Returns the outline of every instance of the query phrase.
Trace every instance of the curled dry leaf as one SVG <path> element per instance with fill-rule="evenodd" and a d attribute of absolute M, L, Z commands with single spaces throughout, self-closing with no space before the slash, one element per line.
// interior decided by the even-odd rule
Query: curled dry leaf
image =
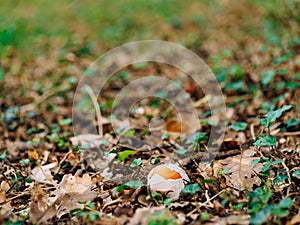
<path fill-rule="evenodd" d="M 165 163 L 167 164 L 162 164 L 152 169 L 148 175 L 148 185 L 150 186 L 151 192 L 156 193 L 154 192 L 159 192 L 164 194 L 168 197 L 174 199 L 178 199 L 181 191 L 183 190 L 186 182 L 190 181 L 189 177 L 187 175 L 184 170 L 177 166 L 177 165 L 169 163 Z"/>
<path fill-rule="evenodd" d="M 9 189 L 10 187 L 8 183 L 6 181 L 2 181 L 0 185 L 0 203 L 4 203 L 6 200 L 6 193 Z"/>
<path fill-rule="evenodd" d="M 53 180 L 53 177 L 50 170 L 56 167 L 57 166 L 57 162 L 54 162 L 43 166 L 39 165 L 32 170 L 31 173 L 31 178 L 39 183 L 43 183 L 52 185 L 56 186 L 57 185 L 56 181 Z"/>
<path fill-rule="evenodd" d="M 256 163 L 254 167 L 251 166 L 252 161 L 255 160 L 259 160 L 259 157 L 254 157 L 255 153 L 255 151 L 250 149 L 245 151 L 244 151 L 242 155 L 241 154 L 233 157 L 230 157 L 220 162 L 223 169 L 228 169 L 228 174 L 225 174 L 226 180 L 227 185 L 237 189 L 238 190 L 244 190 L 245 186 L 248 190 L 252 190 L 254 184 L 258 186 L 261 184 L 261 179 L 256 175 L 260 172 L 263 167 L 264 166 L 260 163 Z"/>
<path fill-rule="evenodd" d="M 88 174 L 84 174 L 83 177 L 75 176 L 68 174 L 63 176 L 63 180 L 59 183 L 57 189 L 52 193 L 56 196 L 52 197 L 39 193 L 35 195 L 36 201 L 32 201 L 31 207 L 31 222 L 44 222 L 51 218 L 55 215 L 59 218 L 63 215 L 70 212 L 72 210 L 78 208 L 83 208 L 83 205 L 78 203 L 80 201 L 86 201 L 93 200 L 97 196 L 96 192 L 92 191 L 93 183 L 90 176 Z"/>

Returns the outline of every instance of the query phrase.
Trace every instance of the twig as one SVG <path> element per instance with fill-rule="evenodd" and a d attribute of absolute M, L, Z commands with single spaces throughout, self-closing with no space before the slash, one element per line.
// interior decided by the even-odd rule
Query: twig
<path fill-rule="evenodd" d="M 187 217 L 191 216 L 192 214 L 198 210 L 198 207 L 199 207 L 201 207 L 207 205 L 208 203 L 212 204 L 211 201 L 212 200 L 219 196 L 221 194 L 226 190 L 224 189 L 222 190 L 212 197 L 210 199 L 209 197 L 206 192 L 206 196 L 207 200 L 206 201 L 202 203 L 200 202 L 196 208 L 187 214 Z"/>
<path fill-rule="evenodd" d="M 96 113 L 97 118 L 97 122 L 99 133 L 99 135 L 102 139 L 103 135 L 102 118 L 100 109 L 98 103 L 97 98 L 94 93 L 92 89 L 89 85 L 85 85 L 85 89 L 89 95 L 93 103 Z"/>
<path fill-rule="evenodd" d="M 72 152 L 72 150 L 68 150 L 70 151 L 66 153 L 66 154 L 60 162 L 59 161 L 58 168 L 54 174 L 55 175 L 57 175 L 59 172 L 61 168 L 62 164 Z"/>
<path fill-rule="evenodd" d="M 300 135 L 300 131 L 297 131 L 293 132 L 285 132 L 274 134 L 272 135 L 277 136 L 295 136 Z"/>
<path fill-rule="evenodd" d="M 119 203 L 121 203 L 127 200 L 123 199 L 116 199 L 104 205 L 102 209 L 104 212 L 105 208 L 107 208 L 109 206 Z"/>
<path fill-rule="evenodd" d="M 30 195 L 30 192 L 22 192 L 24 193 L 20 193 L 20 194 L 10 198 L 5 201 L 5 203 L 11 202 L 12 200 L 16 199 L 25 195 Z"/>
<path fill-rule="evenodd" d="M 250 132 L 253 140 L 257 139 L 256 138 L 255 134 L 254 127 L 255 124 L 253 122 L 250 126 Z"/>

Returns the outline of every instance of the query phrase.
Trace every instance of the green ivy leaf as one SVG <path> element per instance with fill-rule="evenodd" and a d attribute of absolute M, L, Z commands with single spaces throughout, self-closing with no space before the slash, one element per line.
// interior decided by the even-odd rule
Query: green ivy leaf
<path fill-rule="evenodd" d="M 276 144 L 276 137 L 271 135 L 268 135 L 264 136 L 258 136 L 254 143 L 253 142 L 254 146 L 275 146 Z"/>
<path fill-rule="evenodd" d="M 197 133 L 191 136 L 186 142 L 186 144 L 193 144 L 198 143 L 204 141 L 206 141 L 208 138 L 209 137 L 205 135 L 207 134 L 203 132 L 197 132 Z"/>
<path fill-rule="evenodd" d="M 202 189 L 200 188 L 199 184 L 195 183 L 197 184 L 189 184 L 186 186 L 185 187 L 182 191 L 183 193 L 194 194 L 198 191 Z"/>
<path fill-rule="evenodd" d="M 133 137 L 135 133 L 135 130 L 133 129 L 128 130 L 125 134 L 125 137 Z"/>
<path fill-rule="evenodd" d="M 293 172 L 292 176 L 293 174 L 293 176 L 298 178 L 299 180 L 300 178 L 300 170 L 295 170 L 297 171 Z"/>
<path fill-rule="evenodd" d="M 177 154 L 181 155 L 185 154 L 188 150 L 183 148 L 184 149 L 179 149 L 175 151 Z"/>
<path fill-rule="evenodd" d="M 170 134 L 166 133 L 165 133 L 161 136 L 161 140 L 169 139 L 170 138 Z"/>
<path fill-rule="evenodd" d="M 276 165 L 283 162 L 283 160 L 281 159 L 277 160 L 276 160 L 272 162 L 272 165 Z"/>
<path fill-rule="evenodd" d="M 140 158 L 136 159 L 134 159 L 130 165 L 130 167 L 136 167 L 141 165 L 142 163 L 142 159 Z"/>
<path fill-rule="evenodd" d="M 274 178 L 273 182 L 276 184 L 277 184 L 286 180 L 287 178 L 288 180 L 288 176 L 284 174 L 280 174 L 280 175 Z"/>
<path fill-rule="evenodd" d="M 286 199 L 282 199 L 279 203 L 279 207 L 283 208 L 287 208 L 292 206 L 293 204 L 292 199 L 290 198 L 284 198 Z"/>
<path fill-rule="evenodd" d="M 283 112 L 284 112 L 291 109 L 294 106 L 290 105 L 286 105 L 281 108 L 277 110 L 268 112 L 265 116 L 266 117 L 262 119 L 261 118 L 260 123 L 263 125 L 267 128 L 269 128 L 271 122 L 275 122 L 276 120 L 277 119 L 282 116 Z"/>
<path fill-rule="evenodd" d="M 164 201 L 164 203 L 167 207 L 170 206 L 170 205 L 172 201 L 172 199 L 170 198 L 166 198 Z"/>
<path fill-rule="evenodd" d="M 261 81 L 264 86 L 270 83 L 273 79 L 275 75 L 275 71 L 274 70 L 270 70 L 261 74 L 262 81 Z"/>
<path fill-rule="evenodd" d="M 247 123 L 243 122 L 237 122 L 229 126 L 229 128 L 235 131 L 242 131 L 246 129 L 247 125 Z"/>
<path fill-rule="evenodd" d="M 2 160 L 6 159 L 7 155 L 7 150 L 5 150 L 0 156 L 1 161 Z"/>
<path fill-rule="evenodd" d="M 151 160 L 151 164 L 153 165 L 159 162 L 160 160 L 160 158 L 154 158 L 152 159 Z"/>
<path fill-rule="evenodd" d="M 72 123 L 72 119 L 71 118 L 68 118 L 64 119 L 60 121 L 59 120 L 59 125 L 64 126 L 70 125 Z"/>
<path fill-rule="evenodd" d="M 273 207 L 269 205 L 266 206 L 261 210 L 252 216 L 251 215 L 250 224 L 252 224 L 259 225 L 264 223 L 268 221 L 268 217 L 272 214 L 271 213 Z"/>
<path fill-rule="evenodd" d="M 117 191 L 118 192 L 121 192 L 125 187 L 125 185 L 123 184 L 121 185 L 120 185 L 115 189 L 113 190 L 112 195 L 112 196 L 116 196 Z"/>
<path fill-rule="evenodd" d="M 296 126 L 300 123 L 299 122 L 298 120 L 294 118 L 290 118 L 285 124 L 287 128 Z"/>
<path fill-rule="evenodd" d="M 30 159 L 26 158 L 28 159 L 23 159 L 19 161 L 21 164 L 28 165 L 30 163 Z"/>
<path fill-rule="evenodd" d="M 124 185 L 131 188 L 136 189 L 144 185 L 143 184 L 141 181 L 130 181 L 124 184 Z"/>
<path fill-rule="evenodd" d="M 126 150 L 124 151 L 120 153 L 119 152 L 118 159 L 118 160 L 122 162 L 125 161 L 126 158 L 131 155 L 135 154 L 135 151 L 133 150 Z"/>

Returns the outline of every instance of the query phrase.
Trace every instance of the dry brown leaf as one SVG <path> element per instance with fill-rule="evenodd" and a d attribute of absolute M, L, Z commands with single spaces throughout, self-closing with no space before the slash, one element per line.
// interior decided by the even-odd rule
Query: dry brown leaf
<path fill-rule="evenodd" d="M 291 225 L 300 224 L 300 209 L 299 209 L 297 214 L 287 223 L 287 225 Z"/>
<path fill-rule="evenodd" d="M 31 173 L 32 173 L 30 177 L 34 180 L 38 182 L 39 183 L 43 183 L 52 185 L 56 186 L 57 184 L 53 179 L 53 177 L 50 170 L 57 166 L 57 162 L 54 162 L 43 166 L 39 165 L 32 170 Z"/>
<path fill-rule="evenodd" d="M 50 197 L 47 195 L 41 195 L 40 193 L 35 196 L 36 201 L 32 201 L 31 206 L 31 222 L 45 222 L 49 219 L 56 215 L 58 218 L 74 209 L 79 208 L 83 208 L 83 205 L 78 203 L 80 201 L 86 201 L 93 200 L 98 194 L 92 190 L 93 183 L 90 176 L 88 174 L 84 174 L 83 177 L 75 176 L 68 174 L 63 176 L 63 180 L 59 183 L 57 189 L 52 193 L 56 196 Z"/>
<path fill-rule="evenodd" d="M 6 200 L 6 195 L 5 191 L 1 190 L 0 191 L 0 203 L 4 203 Z"/>
<path fill-rule="evenodd" d="M 229 215 L 231 216 L 223 217 L 215 217 L 210 220 L 210 222 L 204 224 L 209 225 L 234 225 L 232 224 L 248 225 L 250 222 L 250 216 L 248 215 Z"/>
<path fill-rule="evenodd" d="M 46 221 L 54 216 L 56 212 L 55 208 L 50 206 L 53 204 L 53 199 L 49 198 L 49 195 L 44 192 L 40 187 L 36 187 L 38 188 L 33 189 L 34 191 L 31 203 L 30 204 L 30 221 L 33 222 L 37 222 L 41 223 L 46 222 Z"/>
<path fill-rule="evenodd" d="M 6 203 L 2 205 L 0 205 L 0 217 L 1 217 L 8 214 L 12 213 L 13 208 L 9 202 Z"/>
<path fill-rule="evenodd" d="M 230 173 L 226 174 L 225 174 L 227 185 L 237 189 L 238 190 L 243 191 L 246 187 L 248 190 L 252 190 L 254 184 L 258 186 L 261 184 L 261 179 L 256 175 L 260 172 L 263 167 L 262 163 L 257 163 L 253 168 L 250 163 L 254 160 L 258 160 L 260 158 L 258 157 L 254 157 L 255 153 L 255 151 L 249 149 L 244 151 L 242 157 L 241 155 L 233 156 L 235 157 L 230 157 L 224 160 L 220 161 L 220 163 L 224 169 L 228 168 Z"/>

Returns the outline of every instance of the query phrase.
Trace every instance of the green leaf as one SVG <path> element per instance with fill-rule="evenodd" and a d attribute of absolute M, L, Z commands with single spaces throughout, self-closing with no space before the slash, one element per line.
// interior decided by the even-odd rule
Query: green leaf
<path fill-rule="evenodd" d="M 151 164 L 153 165 L 159 162 L 160 160 L 160 158 L 154 158 L 152 159 L 151 160 Z"/>
<path fill-rule="evenodd" d="M 128 130 L 125 134 L 125 137 L 133 137 L 135 133 L 135 130 L 133 129 Z"/>
<path fill-rule="evenodd" d="M 130 165 L 130 167 L 136 167 L 141 165 L 142 163 L 142 159 L 140 158 L 136 159 L 134 159 Z"/>
<path fill-rule="evenodd" d="M 125 182 L 125 186 L 135 189 L 136 189 L 140 187 L 144 185 L 143 184 L 141 181 L 130 181 L 126 183 Z"/>
<path fill-rule="evenodd" d="M 265 116 L 265 118 L 260 120 L 261 124 L 265 126 L 267 128 L 269 128 L 271 122 L 275 122 L 276 120 L 277 119 L 282 116 L 283 112 L 284 112 L 291 109 L 294 106 L 290 105 L 284 105 L 283 107 L 277 110 L 268 112 Z"/>
<path fill-rule="evenodd" d="M 273 79 L 275 75 L 275 71 L 274 70 L 270 70 L 261 74 L 262 81 L 261 81 L 264 86 L 270 83 Z"/>
<path fill-rule="evenodd" d="M 268 217 L 271 215 L 272 207 L 272 206 L 267 205 L 269 206 L 266 206 L 261 210 L 257 213 L 252 216 L 251 215 L 250 224 L 256 224 L 254 225 L 262 224 L 268 221 Z"/>
<path fill-rule="evenodd" d="M 126 150 L 124 151 L 120 153 L 119 152 L 118 159 L 118 160 L 122 162 L 125 161 L 125 160 L 127 157 L 136 153 L 136 151 L 132 150 Z"/>
<path fill-rule="evenodd" d="M 244 86 L 244 82 L 243 80 L 239 80 L 237 81 L 226 83 L 225 88 L 225 89 L 230 90 L 243 91 Z"/>
<path fill-rule="evenodd" d="M 294 118 L 291 118 L 285 123 L 287 128 L 296 126 L 300 123 L 299 122 L 298 120 Z"/>
<path fill-rule="evenodd" d="M 170 134 L 166 133 L 165 133 L 161 136 L 161 140 L 164 140 L 170 138 Z"/>
<path fill-rule="evenodd" d="M 293 176 L 298 178 L 299 180 L 300 178 L 300 170 L 295 170 L 297 171 L 293 172 L 292 176 L 293 174 Z"/>
<path fill-rule="evenodd" d="M 5 77 L 5 74 L 2 68 L 0 68 L 0 82 L 4 81 Z"/>
<path fill-rule="evenodd" d="M 220 175 L 225 174 L 229 174 L 229 168 L 226 168 L 224 169 L 218 173 Z"/>
<path fill-rule="evenodd" d="M 5 150 L 0 156 L 1 161 L 2 160 L 6 159 L 7 155 L 7 150 Z"/>
<path fill-rule="evenodd" d="M 186 185 L 184 189 L 182 191 L 183 193 L 194 194 L 198 191 L 202 189 L 200 188 L 199 184 L 195 183 L 196 184 L 190 184 Z"/>
<path fill-rule="evenodd" d="M 291 198 L 284 198 L 286 199 L 282 199 L 279 203 L 279 207 L 284 208 L 288 208 L 292 206 L 293 204 L 293 202 Z"/>
<path fill-rule="evenodd" d="M 281 159 L 277 160 L 276 160 L 272 162 L 272 165 L 276 165 L 283 162 L 283 160 Z"/>
<path fill-rule="evenodd" d="M 114 191 L 113 189 L 112 196 L 116 196 L 117 191 L 118 192 L 121 192 L 125 187 L 125 185 L 123 184 L 121 185 L 119 185 Z"/>
<path fill-rule="evenodd" d="M 204 221 L 209 219 L 210 217 L 208 213 L 207 212 L 203 212 L 202 214 L 201 212 L 200 219 L 202 221 Z"/>
<path fill-rule="evenodd" d="M 29 165 L 28 164 L 30 163 L 30 159 L 26 158 L 28 159 L 23 159 L 19 161 L 21 164 Z"/>
<path fill-rule="evenodd" d="M 98 212 L 96 212 L 94 213 L 89 215 L 89 217 L 90 221 L 94 221 L 99 220 L 100 216 L 99 216 Z"/>
<path fill-rule="evenodd" d="M 70 125 L 72 123 L 72 119 L 71 118 L 68 118 L 64 119 L 60 121 L 59 120 L 59 125 L 64 126 Z"/>
<path fill-rule="evenodd" d="M 288 176 L 284 174 L 280 174 L 280 175 L 274 178 L 273 182 L 276 184 L 277 184 L 286 180 L 287 178 L 288 180 Z"/>
<path fill-rule="evenodd" d="M 263 118 L 260 120 L 260 124 L 264 126 L 265 128 L 269 128 L 270 127 L 270 123 L 271 123 L 269 119 L 267 118 Z"/>
<path fill-rule="evenodd" d="M 276 144 L 276 137 L 271 135 L 268 135 L 264 136 L 258 136 L 254 143 L 253 142 L 254 146 L 275 146 Z"/>
<path fill-rule="evenodd" d="M 203 141 L 206 141 L 208 139 L 208 135 L 207 137 L 205 132 L 198 132 L 196 133 L 189 138 L 188 139 L 186 142 L 186 144 L 197 144 Z"/>
<path fill-rule="evenodd" d="M 229 128 L 235 131 L 242 131 L 246 129 L 247 125 L 247 123 L 243 122 L 237 122 L 229 126 Z"/>
<path fill-rule="evenodd" d="M 287 210 L 278 206 L 274 206 L 272 209 L 271 214 L 272 212 L 272 215 L 282 218 L 287 216 L 288 214 L 289 216 L 289 210 Z"/>
<path fill-rule="evenodd" d="M 266 163 L 262 169 L 261 172 L 264 173 L 268 171 L 271 166 L 271 164 L 268 158 L 266 162 Z"/>
<path fill-rule="evenodd" d="M 179 149 L 175 151 L 177 154 L 181 155 L 185 154 L 188 150 L 183 148 L 181 149 Z"/>
<path fill-rule="evenodd" d="M 172 201 L 172 199 L 170 198 L 166 198 L 164 201 L 164 203 L 167 207 L 170 206 L 170 205 Z"/>

